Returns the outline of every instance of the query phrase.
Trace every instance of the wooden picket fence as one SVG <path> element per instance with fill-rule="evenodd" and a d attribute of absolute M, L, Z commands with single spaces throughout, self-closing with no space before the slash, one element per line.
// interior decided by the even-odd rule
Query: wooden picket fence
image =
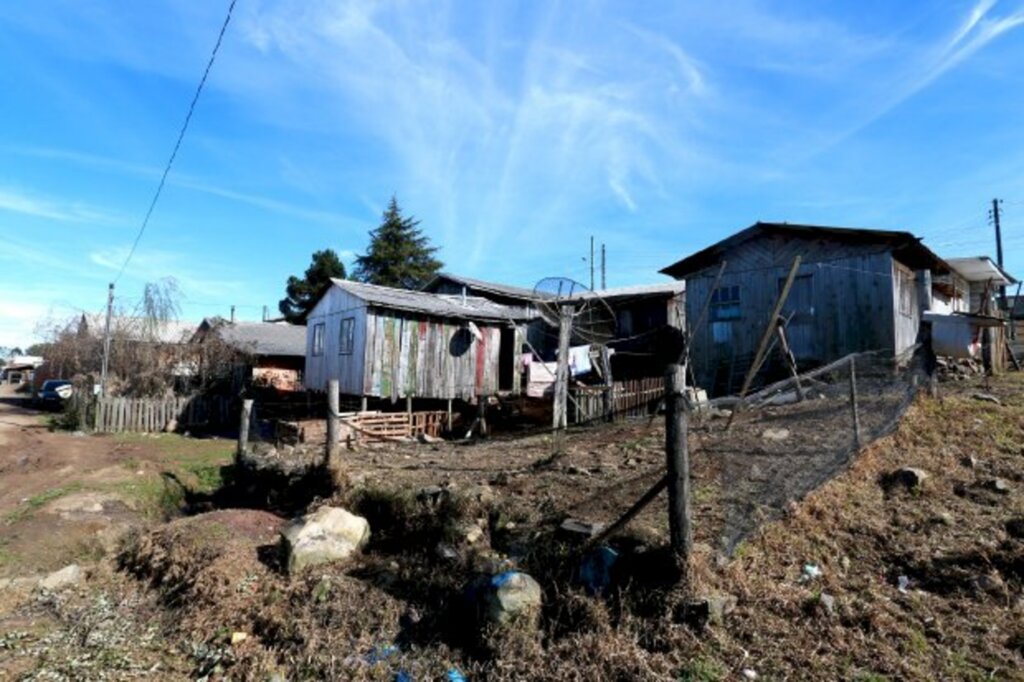
<path fill-rule="evenodd" d="M 161 432 L 167 430 L 173 420 L 178 430 L 200 427 L 214 427 L 233 423 L 238 417 L 231 412 L 231 399 L 221 396 L 190 396 L 161 399 L 145 399 L 110 397 L 97 398 L 95 403 L 93 429 L 98 432 Z"/>
<path fill-rule="evenodd" d="M 614 418 L 640 417 L 649 415 L 657 401 L 665 394 L 665 380 L 661 377 L 649 377 L 612 383 L 612 409 Z M 605 412 L 604 386 L 572 388 L 572 394 L 575 404 L 569 404 L 576 423 L 584 423 L 601 418 Z"/>

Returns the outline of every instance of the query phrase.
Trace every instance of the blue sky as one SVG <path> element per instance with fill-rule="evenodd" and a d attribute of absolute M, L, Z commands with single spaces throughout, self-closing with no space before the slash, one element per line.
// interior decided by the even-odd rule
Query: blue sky
<path fill-rule="evenodd" d="M 259 319 L 263 304 L 275 309 L 288 275 L 303 271 L 313 250 L 331 246 L 348 260 L 361 251 L 393 192 L 406 212 L 419 218 L 449 271 L 527 286 L 555 274 L 588 281 L 589 236 L 607 244 L 609 286 L 659 281 L 658 269 L 759 219 L 911 230 L 943 256 L 995 253 L 986 212 L 993 197 L 1005 198 L 1004 236 L 1008 268 L 1024 275 L 1024 2 L 987 0 L 956 2 L 519 2 L 341 2 L 240 0 L 162 199 L 116 293 L 128 307 L 147 281 L 174 276 L 183 294 L 183 319 L 226 313 L 233 303 L 242 318 Z M 5 5 L 0 32 L 0 346 L 31 342 L 38 321 L 103 309 L 107 286 L 130 248 L 223 19 L 228 2 L 44 0 Z"/>

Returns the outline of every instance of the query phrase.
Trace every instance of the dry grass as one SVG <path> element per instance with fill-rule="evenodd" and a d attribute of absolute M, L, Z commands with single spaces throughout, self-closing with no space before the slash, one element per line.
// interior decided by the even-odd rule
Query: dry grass
<path fill-rule="evenodd" d="M 1024 381 L 1011 375 L 991 387 L 1003 405 L 973 400 L 969 385 L 939 401 L 919 400 L 894 435 L 870 446 L 841 474 L 753 533 L 727 561 L 702 520 L 719 513 L 719 470 L 696 449 L 698 543 L 689 568 L 690 584 L 677 586 L 675 566 L 663 550 L 663 504 L 658 502 L 613 543 L 622 552 L 614 588 L 601 597 L 586 594 L 575 579 L 576 545 L 555 530 L 567 511 L 612 518 L 657 476 L 662 433 L 637 424 L 602 427 L 556 442 L 542 438 L 462 447 L 391 448 L 348 455 L 345 475 L 352 485 L 334 500 L 370 518 L 374 539 L 363 556 L 349 564 L 324 566 L 288 579 L 276 565 L 275 531 L 280 519 L 259 511 L 222 511 L 177 521 L 133 538 L 121 555 L 122 566 L 152 586 L 164 610 L 163 634 L 191 653 L 195 674 L 259 680 L 279 671 L 291 679 L 392 679 L 400 669 L 416 679 L 439 679 L 453 666 L 476 680 L 735 680 L 743 668 L 754 668 L 762 679 L 1024 679 L 1024 541 L 1014 520 L 1024 518 Z M 511 561 L 537 578 L 546 591 L 540 630 L 519 627 L 497 631 L 477 628 L 463 588 L 481 573 L 492 572 Z M 691 595 L 734 595 L 738 606 L 723 622 L 700 627 L 690 624 L 686 603 Z M 887 475 L 904 465 L 922 468 L 930 474 L 919 491 L 889 486 Z M 485 538 L 471 547 L 459 538 L 469 522 L 483 525 Z M 449 492 L 427 498 L 416 495 L 421 485 L 444 484 Z M 804 582 L 800 573 L 805 562 L 821 566 L 822 577 Z M 434 551 L 439 541 L 456 547 L 458 557 L 445 560 Z M 997 476 L 1012 488 L 1002 495 L 987 486 Z M 228 643 L 236 630 L 250 636 L 238 646 Z M 897 588 L 900 575 L 911 581 L 906 593 Z"/>

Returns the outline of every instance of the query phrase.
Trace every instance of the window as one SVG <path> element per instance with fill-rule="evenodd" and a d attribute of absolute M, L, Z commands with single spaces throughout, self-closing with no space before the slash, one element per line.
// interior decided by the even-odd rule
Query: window
<path fill-rule="evenodd" d="M 315 356 L 319 356 L 323 354 L 324 342 L 324 323 L 319 323 L 314 325 L 313 330 L 312 355 Z"/>
<path fill-rule="evenodd" d="M 341 320 L 340 324 L 339 341 L 339 355 L 345 355 L 352 354 L 354 349 L 354 327 L 355 317 L 348 317 Z"/>
<path fill-rule="evenodd" d="M 712 295 L 710 313 L 710 322 L 716 322 L 737 320 L 741 318 L 740 309 L 740 287 L 736 285 L 717 288 Z"/>

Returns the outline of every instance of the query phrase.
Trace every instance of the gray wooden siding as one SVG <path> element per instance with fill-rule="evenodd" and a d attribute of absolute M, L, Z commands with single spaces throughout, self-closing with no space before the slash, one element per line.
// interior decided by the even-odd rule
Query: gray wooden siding
<path fill-rule="evenodd" d="M 459 322 L 377 309 L 372 309 L 366 319 L 366 340 L 364 358 L 365 373 L 359 393 L 370 396 L 398 399 L 408 396 L 427 398 L 450 398 L 467 399 L 477 395 L 492 395 L 498 392 L 501 326 L 477 323 L 482 339 L 469 336 L 463 324 Z"/>
<path fill-rule="evenodd" d="M 914 272 L 907 267 L 893 260 L 892 265 L 892 284 L 894 331 L 894 347 L 896 355 L 915 345 L 920 321 L 919 291 Z"/>
<path fill-rule="evenodd" d="M 366 336 L 366 325 L 367 311 L 365 302 L 338 287 L 331 287 L 307 317 L 306 364 L 304 383 L 308 390 L 326 391 L 328 379 L 338 378 L 341 394 L 362 395 Z M 354 317 L 353 353 L 343 355 L 339 353 L 340 330 L 342 318 Z M 312 350 L 316 324 L 324 324 L 324 349 L 322 355 L 314 356 Z"/>
<path fill-rule="evenodd" d="M 715 380 L 732 365 L 739 374 L 745 371 L 760 339 L 779 291 L 779 284 L 785 277 L 796 255 L 801 254 L 803 263 L 798 273 L 799 285 L 785 312 L 793 315 L 800 358 L 807 362 L 826 362 L 851 352 L 875 349 L 893 349 L 895 341 L 893 263 L 891 255 L 880 246 L 845 245 L 823 240 L 765 236 L 739 245 L 724 256 L 728 263 L 720 287 L 738 286 L 740 299 L 739 319 L 714 323 L 713 311 L 702 329 L 696 330 L 692 355 L 697 382 L 714 390 Z M 708 295 L 718 269 L 717 264 L 687 278 L 686 305 L 687 318 L 695 321 Z"/>

